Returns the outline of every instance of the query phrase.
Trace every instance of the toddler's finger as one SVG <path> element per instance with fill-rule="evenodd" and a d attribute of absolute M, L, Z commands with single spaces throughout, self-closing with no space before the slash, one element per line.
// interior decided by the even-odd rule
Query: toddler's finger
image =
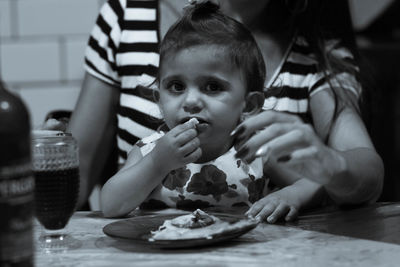
<path fill-rule="evenodd" d="M 285 218 L 285 221 L 291 221 L 297 218 L 298 214 L 298 212 L 297 208 L 293 207 L 290 207 L 290 209 L 288 213 Z"/>
<path fill-rule="evenodd" d="M 286 214 L 289 210 L 289 206 L 285 204 L 280 203 L 272 213 L 272 214 L 268 216 L 267 221 L 270 223 L 275 223 L 278 219 Z"/>
<path fill-rule="evenodd" d="M 200 146 L 200 142 L 199 138 L 196 137 L 192 139 L 187 141 L 186 143 L 182 145 L 179 149 L 181 151 L 182 155 L 187 155 L 191 153 L 196 150 Z"/>
<path fill-rule="evenodd" d="M 257 202 L 253 204 L 245 214 L 246 216 L 250 217 L 254 217 L 261 211 L 264 206 L 264 205 L 259 202 Z"/>
<path fill-rule="evenodd" d="M 256 216 L 256 219 L 261 219 L 259 220 L 264 221 L 276 208 L 276 204 L 270 202 L 266 204 L 262 209 Z"/>
<path fill-rule="evenodd" d="M 184 123 L 180 124 L 173 128 L 170 132 L 174 134 L 175 136 L 186 130 L 191 129 L 195 129 L 197 124 L 199 123 L 197 119 L 193 118 Z"/>
<path fill-rule="evenodd" d="M 202 154 L 202 152 L 201 148 L 197 148 L 197 149 L 185 156 L 184 160 L 184 164 L 186 164 L 194 162 L 200 158 Z"/>
<path fill-rule="evenodd" d="M 179 133 L 175 136 L 177 145 L 179 146 L 183 146 L 197 137 L 198 134 L 196 130 L 191 128 Z"/>

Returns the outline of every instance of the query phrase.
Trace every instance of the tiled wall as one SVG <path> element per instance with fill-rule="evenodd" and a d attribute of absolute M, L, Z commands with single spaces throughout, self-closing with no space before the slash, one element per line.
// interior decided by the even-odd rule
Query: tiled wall
<path fill-rule="evenodd" d="M 105 0 L 0 0 L 0 76 L 5 82 L 10 90 L 20 95 L 27 105 L 31 113 L 32 126 L 37 126 L 42 123 L 46 114 L 50 111 L 58 109 L 65 109 L 72 110 L 78 97 L 84 72 L 83 67 L 83 59 L 86 42 L 96 19 L 99 9 Z"/>

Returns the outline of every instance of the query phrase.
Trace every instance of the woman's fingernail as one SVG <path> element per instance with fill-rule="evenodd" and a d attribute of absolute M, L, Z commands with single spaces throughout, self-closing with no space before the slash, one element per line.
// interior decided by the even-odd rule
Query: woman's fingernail
<path fill-rule="evenodd" d="M 270 223 L 274 223 L 275 221 L 275 217 L 271 216 L 270 215 L 267 219 L 268 222 Z"/>
<path fill-rule="evenodd" d="M 258 149 L 255 154 L 256 157 L 261 157 L 267 155 L 268 151 L 268 147 L 262 147 Z"/>
<path fill-rule="evenodd" d="M 242 126 L 241 127 L 234 129 L 230 134 L 230 136 L 236 136 L 242 134 L 244 132 L 245 128 L 246 127 Z"/>
<path fill-rule="evenodd" d="M 245 140 L 241 137 L 238 138 L 238 137 L 234 139 L 234 144 L 235 144 L 237 148 L 241 147 L 242 143 L 243 145 L 243 140 Z"/>
<path fill-rule="evenodd" d="M 245 159 L 245 161 L 247 164 L 251 164 L 255 159 L 255 157 L 253 156 L 250 157 Z"/>
<path fill-rule="evenodd" d="M 291 158 L 291 156 L 289 155 L 284 156 L 277 159 L 279 160 L 276 161 L 281 162 L 286 162 L 290 160 Z"/>
<path fill-rule="evenodd" d="M 242 148 L 236 153 L 235 157 L 238 158 L 242 158 L 242 157 L 244 158 L 247 154 L 249 150 L 247 147 L 244 147 Z"/>

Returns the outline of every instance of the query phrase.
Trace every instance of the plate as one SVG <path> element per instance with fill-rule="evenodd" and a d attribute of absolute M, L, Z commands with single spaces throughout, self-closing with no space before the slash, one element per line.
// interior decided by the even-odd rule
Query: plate
<path fill-rule="evenodd" d="M 165 220 L 169 220 L 184 214 L 178 213 L 176 214 L 165 214 L 141 216 L 135 217 L 114 222 L 107 225 L 103 228 L 103 232 L 107 235 L 114 238 L 129 240 L 137 243 L 144 244 L 161 248 L 169 248 L 171 249 L 204 246 L 222 242 L 238 237 L 248 232 L 253 229 L 258 225 L 257 221 L 250 220 L 246 217 L 242 215 L 236 215 L 216 213 L 208 213 L 215 216 L 226 222 L 233 223 L 241 221 L 245 221 L 248 222 L 241 227 L 233 229 L 228 229 L 218 233 L 210 235 L 209 237 L 189 239 L 165 240 L 158 240 L 148 241 L 151 236 L 151 231 L 156 231 Z"/>

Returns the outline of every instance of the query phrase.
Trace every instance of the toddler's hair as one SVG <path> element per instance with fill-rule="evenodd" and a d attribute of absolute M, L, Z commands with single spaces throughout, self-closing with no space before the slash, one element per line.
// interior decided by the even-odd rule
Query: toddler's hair
<path fill-rule="evenodd" d="M 204 45 L 217 47 L 217 51 L 221 51 L 223 56 L 221 60 L 223 64 L 234 64 L 242 73 L 245 80 L 247 92 L 252 91 L 263 91 L 266 73 L 263 57 L 259 48 L 254 38 L 248 29 L 241 23 L 223 14 L 219 10 L 219 6 L 209 1 L 204 1 L 192 4 L 186 7 L 182 18 L 180 19 L 169 29 L 160 45 L 160 69 L 162 66 L 163 59 L 169 56 L 173 56 L 182 49 L 186 49 L 191 47 Z"/>

